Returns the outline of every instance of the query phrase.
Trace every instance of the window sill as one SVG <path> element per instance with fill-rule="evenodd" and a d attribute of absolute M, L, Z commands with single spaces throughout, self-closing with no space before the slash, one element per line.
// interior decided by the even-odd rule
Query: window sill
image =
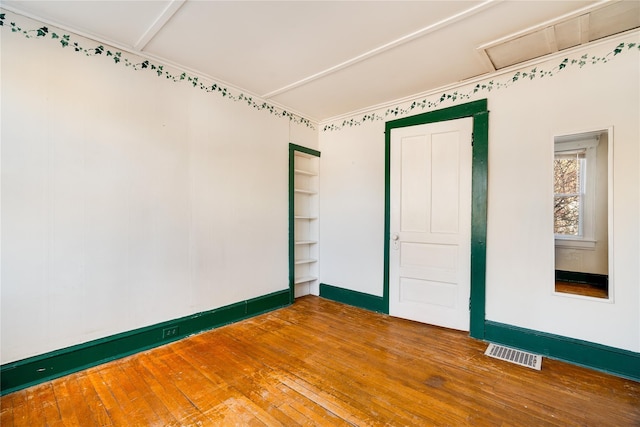
<path fill-rule="evenodd" d="M 570 249 L 591 250 L 595 250 L 596 242 L 598 241 L 590 239 L 570 238 L 561 238 L 555 237 L 555 247 L 558 248 Z"/>

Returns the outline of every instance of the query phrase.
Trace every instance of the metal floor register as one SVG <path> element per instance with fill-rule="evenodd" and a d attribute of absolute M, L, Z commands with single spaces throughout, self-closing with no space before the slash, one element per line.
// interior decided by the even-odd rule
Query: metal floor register
<path fill-rule="evenodd" d="M 491 343 L 485 351 L 485 355 L 495 358 L 538 370 L 541 370 L 542 356 L 503 346 Z"/>

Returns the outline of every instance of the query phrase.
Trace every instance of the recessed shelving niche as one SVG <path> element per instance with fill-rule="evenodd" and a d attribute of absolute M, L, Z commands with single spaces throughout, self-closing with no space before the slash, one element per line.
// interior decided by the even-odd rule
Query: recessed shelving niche
<path fill-rule="evenodd" d="M 320 152 L 290 143 L 290 274 L 292 299 L 309 294 L 319 295 L 319 201 L 319 164 Z"/>

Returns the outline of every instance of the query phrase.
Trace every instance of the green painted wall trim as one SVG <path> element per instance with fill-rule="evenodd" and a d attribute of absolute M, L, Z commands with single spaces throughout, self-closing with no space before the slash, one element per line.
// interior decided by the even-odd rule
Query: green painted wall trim
<path fill-rule="evenodd" d="M 482 340 L 484 331 L 486 292 L 486 251 L 488 191 L 488 138 L 489 116 L 488 110 L 474 113 L 472 166 L 471 247 L 471 275 L 470 306 L 470 336 Z M 483 107 L 486 109 L 486 99 Z"/>
<path fill-rule="evenodd" d="M 307 147 L 301 146 L 290 142 L 289 147 L 290 151 L 297 151 L 310 155 L 318 157 L 321 157 L 321 152 Z"/>
<path fill-rule="evenodd" d="M 388 303 L 386 306 L 382 297 L 372 295 L 321 283 L 320 286 L 320 296 L 327 299 L 377 312 L 385 313 L 388 308 Z"/>
<path fill-rule="evenodd" d="M 413 116 L 387 122 L 385 126 L 385 185 L 384 266 L 383 300 L 385 313 L 389 313 L 389 252 L 390 230 L 390 174 L 391 130 L 398 128 L 470 117 L 473 118 L 472 198 L 471 229 L 471 275 L 470 306 L 470 336 L 480 339 L 484 337 L 485 326 L 486 252 L 488 172 L 488 133 L 489 113 L 487 109 L 487 98 L 471 102 Z"/>
<path fill-rule="evenodd" d="M 295 151 L 317 157 L 321 156 L 321 152 L 310 148 L 291 143 L 289 145 L 289 164 L 288 203 L 289 227 L 288 231 L 289 235 L 289 258 L 288 262 L 289 266 L 289 300 L 292 304 L 295 299 L 295 212 L 295 203 L 294 199 L 295 191 Z"/>
<path fill-rule="evenodd" d="M 216 309 L 168 321 L 99 339 L 10 363 L 0 366 L 0 396 L 9 393 L 85 369 L 178 340 L 187 336 L 251 317 L 289 305 L 289 290 L 283 290 Z M 179 332 L 170 338 L 163 338 L 163 330 L 170 327 L 179 327 Z"/>
<path fill-rule="evenodd" d="M 475 101 L 466 103 L 433 111 L 386 122 L 385 125 L 386 131 L 395 128 L 405 127 L 429 123 L 433 123 L 442 121 L 453 120 L 466 117 L 471 117 L 480 113 L 487 112 L 487 98 Z"/>
<path fill-rule="evenodd" d="M 606 289 L 608 286 L 608 275 L 580 272 L 557 270 L 555 270 L 555 281 L 564 281 L 574 283 L 582 283 L 601 287 Z"/>
<path fill-rule="evenodd" d="M 497 343 L 523 350 L 541 354 L 549 357 L 623 377 L 640 382 L 640 353 L 625 350 L 590 342 L 518 327 L 510 325 L 487 321 L 485 325 L 485 341 Z"/>

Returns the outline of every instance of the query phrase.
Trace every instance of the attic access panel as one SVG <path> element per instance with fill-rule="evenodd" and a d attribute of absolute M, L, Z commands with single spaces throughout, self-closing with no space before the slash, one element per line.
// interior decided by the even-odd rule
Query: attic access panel
<path fill-rule="evenodd" d="M 586 43 L 638 28 L 640 27 L 640 1 L 620 1 L 612 3 L 569 17 L 535 27 L 497 41 L 483 45 L 478 49 L 485 53 L 496 70 L 504 68 Z"/>

